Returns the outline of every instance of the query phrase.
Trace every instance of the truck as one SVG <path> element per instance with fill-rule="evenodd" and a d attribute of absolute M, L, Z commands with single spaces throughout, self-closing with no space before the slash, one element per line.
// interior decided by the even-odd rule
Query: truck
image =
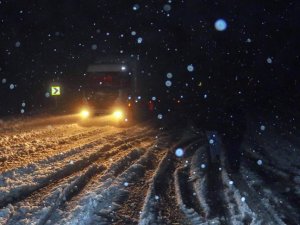
<path fill-rule="evenodd" d="M 114 119 L 120 123 L 123 122 L 128 122 L 132 121 L 134 117 L 138 117 L 137 114 L 141 114 L 145 110 L 144 103 L 140 104 L 142 100 L 139 94 L 139 83 L 137 74 L 138 68 L 138 64 L 136 59 L 132 57 L 109 57 L 98 59 L 95 63 L 88 65 L 86 72 L 83 77 L 81 91 L 83 94 L 80 106 L 80 114 L 82 119 L 87 119 L 93 116 L 102 115 L 111 115 Z"/>

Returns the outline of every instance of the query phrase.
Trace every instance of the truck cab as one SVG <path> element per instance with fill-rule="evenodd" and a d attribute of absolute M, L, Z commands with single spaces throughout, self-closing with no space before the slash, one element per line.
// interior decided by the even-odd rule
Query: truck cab
<path fill-rule="evenodd" d="M 131 96 L 135 96 L 137 91 L 137 64 L 135 59 L 126 57 L 128 58 L 107 58 L 99 60 L 92 64 L 88 65 L 87 70 L 84 76 L 82 84 L 82 93 L 83 93 L 81 106 L 82 110 L 82 117 L 89 117 L 93 115 L 107 115 L 112 114 L 122 120 L 128 120 L 132 115 L 132 109 Z"/>

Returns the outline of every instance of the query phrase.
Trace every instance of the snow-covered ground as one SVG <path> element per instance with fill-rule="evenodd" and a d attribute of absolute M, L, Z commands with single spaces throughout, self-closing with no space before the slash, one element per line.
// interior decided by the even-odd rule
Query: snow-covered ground
<path fill-rule="evenodd" d="M 0 224 L 22 225 L 31 224 L 136 224 L 144 225 L 161 224 L 292 224 L 300 224 L 300 146 L 292 141 L 299 138 L 295 135 L 291 138 L 285 139 L 276 128 L 260 122 L 250 122 L 243 144 L 243 153 L 241 171 L 235 175 L 226 171 L 223 153 L 220 161 L 213 164 L 209 161 L 208 143 L 205 131 L 187 128 L 172 131 L 161 128 L 154 128 L 146 124 L 139 124 L 125 129 L 96 123 L 92 126 L 80 126 L 72 120 L 52 117 L 27 120 L 19 120 L 1 121 L 0 129 Z"/>

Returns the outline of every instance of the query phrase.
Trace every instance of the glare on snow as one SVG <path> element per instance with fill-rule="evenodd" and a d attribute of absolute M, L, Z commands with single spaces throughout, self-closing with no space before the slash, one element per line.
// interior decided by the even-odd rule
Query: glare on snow
<path fill-rule="evenodd" d="M 227 24 L 225 20 L 223 19 L 218 19 L 218 21 L 217 19 L 215 23 L 214 26 L 215 24 L 215 29 L 219 31 L 223 31 L 226 30 L 227 26 Z"/>
<path fill-rule="evenodd" d="M 190 72 L 193 72 L 194 70 L 194 66 L 191 64 L 187 66 L 187 70 Z"/>
<path fill-rule="evenodd" d="M 165 83 L 166 86 L 168 87 L 172 86 L 172 82 L 169 80 L 168 79 Z"/>
<path fill-rule="evenodd" d="M 137 43 L 141 44 L 143 40 L 140 36 L 137 40 Z"/>
<path fill-rule="evenodd" d="M 177 148 L 175 152 L 175 155 L 178 157 L 182 157 L 184 154 L 184 150 L 181 148 Z"/>

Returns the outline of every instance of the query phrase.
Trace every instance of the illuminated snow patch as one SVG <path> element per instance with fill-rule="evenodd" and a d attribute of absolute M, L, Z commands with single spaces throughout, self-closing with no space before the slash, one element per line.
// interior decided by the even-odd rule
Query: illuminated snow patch
<path fill-rule="evenodd" d="M 223 19 L 219 19 L 215 22 L 214 26 L 215 24 L 215 29 L 219 31 L 223 31 L 226 30 L 227 26 L 227 24 L 225 20 Z"/>
<path fill-rule="evenodd" d="M 171 87 L 172 86 L 172 82 L 169 80 L 168 79 L 165 83 L 165 84 L 167 87 Z"/>
<path fill-rule="evenodd" d="M 187 70 L 190 72 L 193 72 L 194 70 L 194 66 L 191 64 L 187 66 Z"/>
<path fill-rule="evenodd" d="M 184 154 L 184 150 L 181 148 L 177 148 L 175 152 L 175 155 L 178 157 L 182 157 Z"/>
<path fill-rule="evenodd" d="M 173 77 L 172 73 L 167 73 L 167 78 L 171 79 Z"/>
<path fill-rule="evenodd" d="M 260 167 L 263 163 L 262 160 L 257 160 L 257 163 Z"/>

